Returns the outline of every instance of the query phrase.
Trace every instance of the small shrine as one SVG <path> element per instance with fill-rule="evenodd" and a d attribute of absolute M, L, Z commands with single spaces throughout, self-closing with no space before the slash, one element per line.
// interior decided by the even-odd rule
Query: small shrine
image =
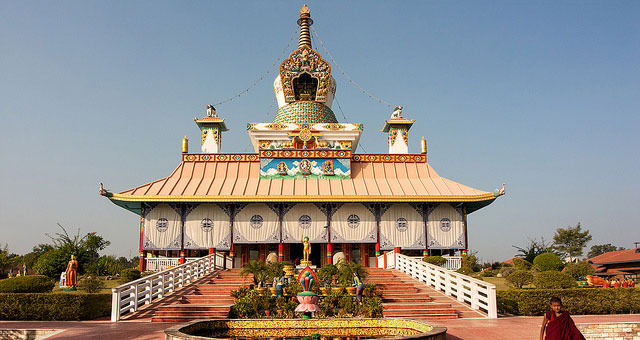
<path fill-rule="evenodd" d="M 300 30 L 298 45 L 280 65 L 273 85 L 278 107 L 271 122 L 248 122 L 245 127 L 254 150 L 248 153 L 223 152 L 222 134 L 231 131 L 224 120 L 224 110 L 218 112 L 211 104 L 193 120 L 201 132 L 200 150 L 190 150 L 187 138 L 183 139 L 181 160 L 176 169 L 166 177 L 119 192 L 99 191 L 111 202 L 138 215 L 139 223 L 132 221 L 131 232 L 138 231 L 141 271 L 156 258 L 175 259 L 183 262 L 188 258 L 219 252 L 234 258 L 233 267 L 239 267 L 251 260 L 261 260 L 277 255 L 278 260 L 319 265 L 335 262 L 339 258 L 369 266 L 375 266 L 376 257 L 386 250 L 394 250 L 413 255 L 460 255 L 469 248 L 468 218 L 471 213 L 492 203 L 505 190 L 483 191 L 441 177 L 427 161 L 427 144 L 424 138 L 420 141 L 418 153 L 411 153 L 410 129 L 415 121 L 406 118 L 402 105 L 388 111 L 375 112 L 384 124 L 381 131 L 387 135 L 388 153 L 358 153 L 358 146 L 365 126 L 357 122 L 338 122 L 332 108 L 337 88 L 331 65 L 311 44 L 310 28 L 313 23 L 309 9 L 304 5 L 297 20 Z M 309 258 L 298 258 L 308 246 Z M 407 117 L 418 116 L 421 112 L 406 112 Z"/>

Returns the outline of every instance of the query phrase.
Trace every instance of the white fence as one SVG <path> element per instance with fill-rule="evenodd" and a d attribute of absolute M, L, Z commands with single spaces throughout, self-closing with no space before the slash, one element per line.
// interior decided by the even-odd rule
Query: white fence
<path fill-rule="evenodd" d="M 155 258 L 145 258 L 146 266 L 146 270 L 156 272 L 165 270 L 179 265 L 179 258 L 153 257 Z M 226 261 L 226 268 L 232 269 L 233 265 L 233 258 L 227 256 L 226 259 L 218 258 L 216 260 L 216 264 L 223 267 L 223 261 Z M 185 258 L 186 262 L 191 262 L 200 259 L 200 257 L 193 258 Z"/>
<path fill-rule="evenodd" d="M 460 302 L 467 304 L 472 308 L 486 313 L 489 318 L 497 318 L 497 308 L 496 289 L 495 285 L 479 280 L 470 277 L 438 266 L 391 251 L 384 254 L 378 257 L 378 267 L 385 268 L 384 263 L 386 257 L 386 269 L 394 268 L 409 275 L 431 287 L 457 299 Z M 391 261 L 389 257 L 394 257 Z"/>
<path fill-rule="evenodd" d="M 444 256 L 442 257 L 448 261 L 441 266 L 449 270 L 455 271 L 461 268 L 462 264 L 462 257 L 458 256 Z"/>
<path fill-rule="evenodd" d="M 119 286 L 112 289 L 112 306 L 111 321 L 114 322 L 120 319 L 123 314 L 136 312 L 143 304 L 149 304 L 163 298 L 167 293 L 176 291 L 202 277 L 216 270 L 222 269 L 226 256 L 219 253 L 214 253 L 185 263 Z"/>

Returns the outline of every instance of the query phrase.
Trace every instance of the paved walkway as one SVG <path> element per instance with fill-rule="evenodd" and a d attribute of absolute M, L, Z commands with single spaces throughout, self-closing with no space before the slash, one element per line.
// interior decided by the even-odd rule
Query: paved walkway
<path fill-rule="evenodd" d="M 152 339 L 159 340 L 164 339 L 163 330 L 176 324 L 174 323 L 156 323 L 136 321 L 122 321 L 114 324 L 106 320 L 103 321 L 64 322 L 18 321 L 0 321 L 0 329 L 64 329 L 66 330 L 48 338 L 52 340 L 66 339 L 73 340 L 87 339 L 104 340 L 113 339 L 117 340 L 132 339 L 139 339 L 143 340 Z M 440 320 L 434 323 L 448 327 L 447 340 L 457 340 L 461 339 L 468 340 L 538 340 L 540 326 L 542 321 L 541 317 L 503 317 L 496 319 L 462 319 Z M 627 322 L 640 322 L 640 314 L 626 315 L 580 316 L 572 316 L 577 323 L 604 323 Z"/>

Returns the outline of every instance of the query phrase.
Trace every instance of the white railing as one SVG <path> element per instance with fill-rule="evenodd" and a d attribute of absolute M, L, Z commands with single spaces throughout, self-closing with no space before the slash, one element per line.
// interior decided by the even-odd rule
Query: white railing
<path fill-rule="evenodd" d="M 479 280 L 470 277 L 432 264 L 397 253 L 395 255 L 394 268 L 399 270 L 426 284 L 455 298 L 460 302 L 467 304 L 472 308 L 486 313 L 489 318 L 497 318 L 497 310 L 496 289 L 495 285 Z M 387 265 L 390 263 L 387 258 Z"/>
<path fill-rule="evenodd" d="M 214 253 L 177 266 L 169 269 L 164 270 L 128 283 L 112 288 L 112 306 L 111 321 L 114 322 L 119 320 L 123 314 L 136 312 L 142 305 L 151 303 L 163 298 L 167 293 L 176 291 L 202 277 L 216 270 L 222 269 L 226 256 L 219 253 Z"/>
<path fill-rule="evenodd" d="M 168 258 L 160 257 L 158 258 L 145 258 L 146 267 L 145 267 L 147 271 L 153 271 L 155 272 L 165 270 L 179 265 L 179 258 Z M 226 264 L 225 268 L 231 269 L 233 266 L 233 258 L 226 256 Z M 200 257 L 196 257 L 192 258 L 185 258 L 185 262 L 191 262 L 200 259 Z M 217 265 L 223 266 L 223 258 L 216 258 Z"/>
<path fill-rule="evenodd" d="M 387 252 L 383 255 L 385 256 L 386 269 L 391 269 L 395 268 L 395 255 L 394 251 L 389 251 L 391 252 Z"/>
<path fill-rule="evenodd" d="M 443 256 L 443 258 L 447 260 L 442 266 L 446 269 L 450 270 L 455 271 L 461 268 L 462 266 L 462 257 L 458 256 Z"/>

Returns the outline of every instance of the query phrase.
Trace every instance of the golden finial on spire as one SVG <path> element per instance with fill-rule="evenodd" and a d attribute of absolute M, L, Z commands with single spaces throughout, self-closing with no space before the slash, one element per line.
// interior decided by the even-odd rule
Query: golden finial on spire
<path fill-rule="evenodd" d="M 313 20 L 310 17 L 310 11 L 306 4 L 300 9 L 300 17 L 297 22 L 300 27 L 299 49 L 305 46 L 311 47 L 311 41 L 309 27 L 313 24 Z"/>
<path fill-rule="evenodd" d="M 182 153 L 188 153 L 188 139 L 185 135 L 182 141 Z"/>

